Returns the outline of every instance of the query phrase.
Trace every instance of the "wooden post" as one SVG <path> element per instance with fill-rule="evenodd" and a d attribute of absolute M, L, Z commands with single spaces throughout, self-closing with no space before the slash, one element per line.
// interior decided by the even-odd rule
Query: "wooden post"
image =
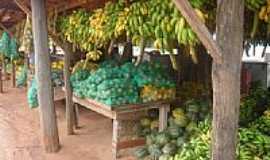
<path fill-rule="evenodd" d="M 119 156 L 118 152 L 119 148 L 118 149 L 118 144 L 120 140 L 120 136 L 121 122 L 120 124 L 121 120 L 113 119 L 113 133 L 112 144 L 112 148 L 113 160 L 117 160 L 117 159 Z"/>
<path fill-rule="evenodd" d="M 5 57 L 2 53 L 2 65 L 1 63 L 2 67 L 2 76 L 3 80 L 7 80 L 8 79 L 7 75 L 7 73 L 6 64 Z"/>
<path fill-rule="evenodd" d="M 67 134 L 70 135 L 74 134 L 73 128 L 75 124 L 74 107 L 72 99 L 72 91 L 70 79 L 70 75 L 71 59 L 71 55 L 70 51 L 68 47 L 68 44 L 64 44 L 65 51 L 64 60 L 64 77 L 65 87 L 66 105 L 66 116 Z"/>
<path fill-rule="evenodd" d="M 12 71 L 11 75 L 12 87 L 16 87 L 16 68 L 15 64 L 13 60 L 11 60 Z"/>
<path fill-rule="evenodd" d="M 35 53 L 35 64 L 37 84 L 39 108 L 40 110 L 40 117 L 42 133 L 43 142 L 45 147 L 46 152 L 54 152 L 58 151 L 60 147 L 59 142 L 59 138 L 56 117 L 52 92 L 51 75 L 50 58 L 48 46 L 48 38 L 47 23 L 45 5 L 45 0 L 31 0 L 32 12 L 32 19 L 34 43 Z"/>
<path fill-rule="evenodd" d="M 159 107 L 159 130 L 160 132 L 167 128 L 168 113 L 170 108 L 170 105 L 166 105 Z"/>
<path fill-rule="evenodd" d="M 79 127 L 79 106 L 80 105 L 76 104 L 74 106 L 74 113 L 75 111 L 74 116 L 75 114 L 74 118 L 75 124 L 75 128 L 78 129 Z"/>
<path fill-rule="evenodd" d="M 236 151 L 237 137 L 239 113 L 240 99 L 240 84 L 241 62 L 243 51 L 244 17 L 244 0 L 218 0 L 217 15 L 217 42 L 221 48 L 222 52 L 222 56 L 223 62 L 219 64 L 214 60 L 212 68 L 213 90 L 213 118 L 212 153 L 212 160 L 236 160 Z"/>

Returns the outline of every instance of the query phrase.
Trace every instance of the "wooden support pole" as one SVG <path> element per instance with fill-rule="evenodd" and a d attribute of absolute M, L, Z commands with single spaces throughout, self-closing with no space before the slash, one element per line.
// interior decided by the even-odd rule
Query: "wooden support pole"
<path fill-rule="evenodd" d="M 71 50 L 68 45 L 67 42 L 64 47 L 65 54 L 64 57 L 64 77 L 65 87 L 66 105 L 66 117 L 67 133 L 68 135 L 72 135 L 74 132 L 73 128 L 75 125 L 75 111 L 72 98 L 72 91 L 70 79 L 71 72 L 70 74 L 71 60 Z"/>
<path fill-rule="evenodd" d="M 222 53 L 220 48 L 217 44 L 213 39 L 212 37 L 213 37 L 209 31 L 206 26 L 198 16 L 188 1 L 189 0 L 173 0 L 176 5 L 176 6 L 180 11 L 193 30 L 197 35 L 198 37 L 209 52 L 210 56 L 211 55 L 215 62 L 220 63 L 222 62 Z"/>
<path fill-rule="evenodd" d="M 67 82 L 66 79 L 67 80 L 69 81 L 70 72 L 68 76 L 67 74 L 65 80 L 66 82 L 65 84 L 69 84 L 65 86 L 70 88 L 70 89 L 65 88 L 66 90 L 67 91 L 66 95 L 67 100 L 66 107 L 67 131 L 68 134 L 72 134 L 73 131 L 71 131 L 73 125 L 74 125 L 75 118 L 74 108 L 72 100 L 72 91 L 70 85 L 70 82 Z M 62 48 L 66 54 L 69 54 L 69 57 L 72 53 L 71 52 L 70 46 L 69 48 L 68 43 L 63 43 L 59 38 L 59 37 L 54 34 L 53 31 L 49 30 L 48 33 L 49 31 L 50 36 L 56 44 Z M 20 0 L 14 0 L 14 1 L 18 6 L 19 7 L 28 15 L 29 15 L 29 18 L 33 18 L 31 16 L 31 12 L 28 7 L 23 4 Z M 70 68 L 70 61 L 69 64 L 68 68 Z M 71 90 L 69 91 L 68 92 L 67 90 Z M 71 101 L 70 99 L 71 96 Z M 66 65 L 65 67 L 67 67 Z M 69 58 L 70 60 L 70 57 Z"/>
<path fill-rule="evenodd" d="M 214 61 L 212 67 L 213 91 L 213 107 L 212 152 L 212 160 L 233 160 L 237 159 L 236 152 L 238 129 L 239 112 L 240 102 L 240 86 L 241 62 L 243 53 L 244 21 L 244 0 L 218 0 L 217 15 L 216 21 L 217 25 L 217 42 L 222 50 L 222 54 L 223 62 L 219 64 Z"/>
<path fill-rule="evenodd" d="M 13 60 L 11 60 L 11 66 L 12 70 L 11 73 L 11 77 L 12 87 L 15 88 L 16 86 L 16 66 Z"/>
<path fill-rule="evenodd" d="M 170 105 L 163 105 L 165 106 L 161 106 L 159 109 L 159 130 L 160 132 L 165 130 L 167 127 L 168 113 L 170 109 Z"/>
<path fill-rule="evenodd" d="M 1 59 L 2 57 L 2 65 L 1 63 L 2 67 L 2 76 L 3 80 L 7 80 L 8 78 L 7 74 L 7 70 L 6 65 L 5 57 L 2 53 L 1 57 L 2 55 Z"/>
<path fill-rule="evenodd" d="M 57 128 L 56 115 L 54 105 L 52 89 L 51 75 L 50 58 L 48 44 L 47 22 L 46 19 L 45 0 L 31 0 L 32 12 L 32 19 L 33 31 L 35 54 L 35 64 L 37 84 L 39 108 L 40 110 L 40 117 L 42 132 L 42 137 L 46 152 L 54 152 L 58 151 L 60 147 L 59 143 L 58 126 Z"/>

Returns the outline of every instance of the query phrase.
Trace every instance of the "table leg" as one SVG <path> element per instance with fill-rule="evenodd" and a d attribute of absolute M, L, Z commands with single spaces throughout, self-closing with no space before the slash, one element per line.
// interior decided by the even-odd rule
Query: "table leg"
<path fill-rule="evenodd" d="M 78 129 L 79 127 L 79 105 L 75 103 L 74 106 L 74 118 L 75 128 Z"/>
<path fill-rule="evenodd" d="M 163 105 L 165 106 L 161 106 L 159 109 L 159 130 L 160 132 L 167 128 L 168 113 L 170 109 L 170 105 Z"/>
<path fill-rule="evenodd" d="M 117 158 L 119 158 L 118 150 L 118 146 L 120 139 L 120 128 L 121 130 L 120 120 L 118 120 L 114 119 L 113 122 L 113 131 L 112 144 L 112 148 L 113 160 L 117 160 Z"/>

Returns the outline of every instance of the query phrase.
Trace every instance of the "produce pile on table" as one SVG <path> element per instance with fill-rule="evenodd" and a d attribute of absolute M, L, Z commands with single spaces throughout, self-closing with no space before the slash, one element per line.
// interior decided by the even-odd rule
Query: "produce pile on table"
<path fill-rule="evenodd" d="M 140 159 L 159 159 L 164 160 L 168 159 L 180 151 L 184 143 L 188 142 L 189 138 L 197 132 L 197 122 L 202 119 L 205 119 L 209 114 L 209 105 L 205 105 L 208 102 L 191 100 L 187 101 L 183 107 L 178 107 L 172 111 L 172 114 L 169 119 L 169 123 L 167 128 L 163 132 L 158 132 L 158 112 L 156 116 L 157 117 L 153 117 L 153 113 L 150 113 L 148 117 L 142 119 L 141 124 L 139 128 L 139 135 L 146 137 L 146 147 L 140 148 L 135 152 L 135 156 Z M 197 114 L 200 114 L 201 118 L 198 118 Z"/>
<path fill-rule="evenodd" d="M 77 71 L 72 73 L 71 80 L 74 94 L 81 98 L 90 98 L 111 106 L 115 105 L 128 104 L 133 104 L 143 102 L 155 101 L 160 100 L 167 100 L 175 98 L 175 85 L 173 81 L 169 77 L 166 73 L 165 69 L 159 63 L 155 62 L 144 62 L 136 68 L 134 64 L 128 62 L 119 66 L 115 61 L 106 61 L 101 63 L 96 71 L 90 72 L 86 70 L 82 69 L 76 69 Z M 145 88 L 150 85 L 156 88 L 156 95 L 146 94 Z"/>

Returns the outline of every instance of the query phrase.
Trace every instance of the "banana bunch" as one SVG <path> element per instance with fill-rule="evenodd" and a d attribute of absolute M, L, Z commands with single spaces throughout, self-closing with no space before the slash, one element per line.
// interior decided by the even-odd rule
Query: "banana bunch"
<path fill-rule="evenodd" d="M 175 88 L 163 88 L 165 87 L 158 88 L 152 85 L 148 85 L 144 86 L 140 93 L 140 96 L 143 101 L 144 102 L 148 102 L 162 100 L 166 100 L 175 98 L 176 91 Z"/>
<path fill-rule="evenodd" d="M 270 135 L 270 113 L 268 109 L 267 111 L 265 111 L 263 116 L 260 117 L 250 124 L 249 125 L 250 127 L 258 130 L 263 133 L 267 135 Z"/>
<path fill-rule="evenodd" d="M 141 38 L 142 37 L 149 38 L 151 35 L 150 26 L 151 28 L 149 21 L 150 17 L 149 16 L 149 5 L 148 7 L 149 2 L 140 1 L 133 3 L 129 8 L 129 13 L 127 19 L 126 33 L 128 37 L 132 37 L 132 42 L 137 45 L 139 45 Z"/>
<path fill-rule="evenodd" d="M 57 62 L 52 62 L 51 67 L 53 68 L 51 69 L 59 70 L 63 70 L 64 66 L 64 61 L 55 61 Z"/>
<path fill-rule="evenodd" d="M 262 5 L 264 5 L 266 0 L 245 0 L 245 6 L 249 9 L 255 12 L 259 11 Z"/>
<path fill-rule="evenodd" d="M 260 19 L 266 22 L 269 22 L 270 10 L 270 0 L 267 0 L 267 4 L 262 7 L 261 8 L 260 12 L 259 13 L 259 19 Z"/>
<path fill-rule="evenodd" d="M 117 37 L 118 37 L 124 34 L 126 30 L 127 22 L 128 22 L 126 17 L 128 17 L 130 12 L 129 8 L 125 8 L 123 12 L 119 13 L 114 32 L 114 36 Z"/>
<path fill-rule="evenodd" d="M 239 132 L 239 136 L 240 142 L 238 145 L 239 150 L 237 152 L 238 155 L 238 159 L 243 160 L 253 160 L 257 159 L 260 160 L 268 159 L 270 154 L 269 150 L 270 148 L 270 137 L 263 134 L 257 130 L 249 129 L 245 128 L 241 128 Z"/>
<path fill-rule="evenodd" d="M 86 62 L 90 61 L 90 60 L 94 61 L 98 61 L 101 57 L 103 53 L 101 51 L 97 50 L 93 51 L 91 51 L 86 54 Z"/>
<path fill-rule="evenodd" d="M 75 65 L 72 70 L 72 74 L 76 72 L 81 70 L 85 70 L 91 72 L 96 71 L 98 67 L 98 65 L 94 63 L 84 60 L 79 60 L 81 61 L 78 61 Z"/>

